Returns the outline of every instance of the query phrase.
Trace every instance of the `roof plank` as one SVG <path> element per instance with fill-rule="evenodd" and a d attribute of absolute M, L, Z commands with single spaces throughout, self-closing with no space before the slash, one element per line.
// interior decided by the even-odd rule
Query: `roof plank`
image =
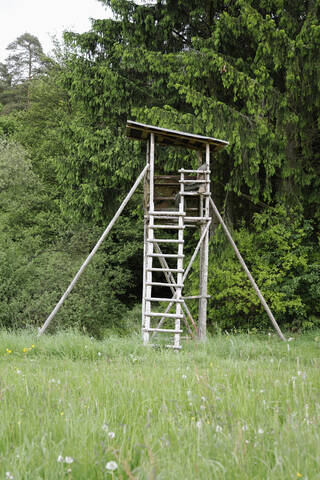
<path fill-rule="evenodd" d="M 213 151 L 218 151 L 230 144 L 229 142 L 215 138 L 173 130 L 145 124 L 129 120 L 128 119 L 126 126 L 126 132 L 127 136 L 133 139 L 146 141 L 149 136 L 149 134 L 154 133 L 156 143 L 172 146 L 176 146 L 198 150 L 204 150 L 206 144 L 214 146 Z"/>

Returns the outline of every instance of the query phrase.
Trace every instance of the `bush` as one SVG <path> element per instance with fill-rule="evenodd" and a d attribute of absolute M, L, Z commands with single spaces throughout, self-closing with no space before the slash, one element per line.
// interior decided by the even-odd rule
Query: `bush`
<path fill-rule="evenodd" d="M 100 225 L 79 223 L 63 218 L 58 208 L 56 199 L 52 197 L 52 189 L 48 189 L 34 172 L 24 149 L 17 144 L 3 140 L 0 144 L 0 201 L 2 208 L 0 214 L 0 327 L 15 328 L 41 326 L 98 240 L 104 228 Z M 136 263 L 142 262 L 142 252 L 143 224 L 140 229 L 136 227 L 136 221 L 132 216 L 120 219 L 99 250 L 52 323 L 51 330 L 62 326 L 77 326 L 90 334 L 99 335 L 107 328 L 123 333 L 128 331 L 132 323 L 127 318 L 128 310 L 140 299 L 142 270 Z"/>
<path fill-rule="evenodd" d="M 303 219 L 300 213 L 293 210 L 288 212 L 281 205 L 254 215 L 252 229 L 248 229 L 243 226 L 233 233 L 233 237 L 247 265 L 281 328 L 294 330 L 299 329 L 305 330 L 320 325 L 320 258 L 318 246 L 311 222 Z M 270 322 L 258 298 L 220 227 L 210 243 L 210 255 L 208 289 L 211 296 L 208 303 L 208 327 L 228 330 L 234 329 L 238 330 L 265 329 L 270 327 Z M 196 293 L 199 271 L 198 264 L 191 278 L 192 283 L 191 292 Z"/>

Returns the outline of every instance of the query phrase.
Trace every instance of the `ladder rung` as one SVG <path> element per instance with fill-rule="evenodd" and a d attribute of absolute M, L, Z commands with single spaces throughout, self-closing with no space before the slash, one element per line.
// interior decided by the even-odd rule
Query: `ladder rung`
<path fill-rule="evenodd" d="M 168 211 L 163 211 L 157 210 L 159 211 L 150 211 L 149 214 L 153 216 L 161 216 L 165 215 L 170 216 L 184 216 L 187 214 L 184 212 L 179 212 L 178 210 Z"/>
<path fill-rule="evenodd" d="M 160 268 L 154 267 L 152 268 L 148 268 L 146 269 L 147 271 L 162 272 L 182 273 L 184 273 L 184 271 L 183 269 L 171 268 Z"/>
<path fill-rule="evenodd" d="M 210 194 L 210 192 L 198 193 L 200 192 L 180 192 L 180 196 L 200 196 L 198 195 L 209 196 Z"/>
<path fill-rule="evenodd" d="M 177 319 L 182 319 L 183 317 L 183 315 L 182 314 L 170 313 L 152 312 L 148 312 L 150 313 L 146 313 L 145 316 L 154 317 L 161 317 Z"/>
<path fill-rule="evenodd" d="M 185 300 L 196 299 L 207 298 L 211 298 L 211 296 L 209 295 L 196 295 L 194 296 L 184 296 L 183 299 Z"/>
<path fill-rule="evenodd" d="M 179 169 L 178 172 L 181 173 L 197 173 L 202 174 L 211 173 L 211 171 L 209 170 L 195 170 L 183 169 Z"/>
<path fill-rule="evenodd" d="M 152 301 L 163 302 L 161 301 L 168 302 L 183 303 L 184 300 L 181 297 L 180 299 L 174 298 L 165 298 L 151 297 L 149 298 L 145 298 L 146 301 Z"/>
<path fill-rule="evenodd" d="M 164 253 L 158 254 L 160 253 L 155 253 L 149 254 L 149 253 L 145 255 L 149 257 L 159 257 L 176 258 L 184 258 L 184 254 L 170 254 Z"/>
<path fill-rule="evenodd" d="M 178 222 L 180 217 L 165 215 L 153 215 L 151 216 L 155 219 L 167 220 L 171 220 L 177 222 Z M 145 219 L 149 219 L 150 217 L 147 215 L 144 216 Z M 185 216 L 185 215 L 186 214 L 182 215 Z"/>
<path fill-rule="evenodd" d="M 148 332 L 156 332 L 167 333 L 171 333 L 178 334 L 183 333 L 183 330 L 168 329 L 156 328 L 144 328 L 143 331 Z"/>
<path fill-rule="evenodd" d="M 202 180 L 199 179 L 195 180 L 179 180 L 179 183 L 187 184 L 191 184 L 196 183 L 201 184 L 206 183 L 210 183 L 210 180 L 200 179 Z"/>
<path fill-rule="evenodd" d="M 184 240 L 170 239 L 148 239 L 147 242 L 154 243 L 166 243 L 179 244 L 183 244 L 184 242 Z"/>
<path fill-rule="evenodd" d="M 184 226 L 174 225 L 150 225 L 149 228 L 154 229 L 179 229 L 181 230 L 185 228 Z"/>
<path fill-rule="evenodd" d="M 159 282 L 146 282 L 146 285 L 151 286 L 157 286 L 172 287 L 170 286 L 177 288 L 183 288 L 184 285 L 182 284 L 171 283 Z"/>

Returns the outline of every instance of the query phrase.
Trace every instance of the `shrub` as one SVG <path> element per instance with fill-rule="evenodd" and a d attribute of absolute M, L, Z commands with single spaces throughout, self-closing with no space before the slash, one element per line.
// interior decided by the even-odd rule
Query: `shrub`
<path fill-rule="evenodd" d="M 253 226 L 249 229 L 242 225 L 238 230 L 233 232 L 233 237 L 248 267 L 280 326 L 285 329 L 300 329 L 304 330 L 320 325 L 320 257 L 313 227 L 310 221 L 304 220 L 299 212 L 293 210 L 287 211 L 280 205 L 253 216 Z M 210 242 L 210 255 L 208 289 L 211 296 L 208 303 L 208 326 L 225 330 L 235 329 L 240 330 L 270 328 L 270 322 L 258 298 L 220 227 Z M 199 270 L 198 263 L 191 279 L 192 284 L 191 293 L 196 293 Z"/>

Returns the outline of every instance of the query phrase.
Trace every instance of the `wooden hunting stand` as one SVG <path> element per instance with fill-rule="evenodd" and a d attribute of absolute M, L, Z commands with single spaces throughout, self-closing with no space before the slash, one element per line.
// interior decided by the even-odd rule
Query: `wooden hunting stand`
<path fill-rule="evenodd" d="M 204 340 L 206 336 L 208 262 L 210 215 L 210 155 L 227 146 L 228 142 L 208 137 L 186 133 L 128 121 L 126 131 L 129 137 L 147 142 L 146 161 L 149 166 L 149 171 L 145 178 L 144 187 L 144 248 L 143 271 L 142 316 L 142 328 L 144 345 L 150 342 L 150 335 L 160 334 L 173 335 L 173 342 L 165 346 L 177 349 L 181 348 L 180 337 L 182 333 L 181 322 L 183 320 L 189 333 L 194 328 L 199 339 Z M 171 175 L 161 175 L 155 161 L 155 145 L 162 145 L 197 150 L 199 168 L 193 169 L 188 166 Z M 200 287 L 198 295 L 190 297 L 183 296 L 183 287 L 190 268 L 200 249 Z M 188 267 L 184 269 L 184 232 L 187 227 L 200 229 L 200 239 Z M 198 321 L 194 321 L 186 304 L 186 300 L 199 300 Z M 164 311 L 159 311 L 159 302 Z"/>
<path fill-rule="evenodd" d="M 285 339 L 265 300 L 247 267 L 211 196 L 210 187 L 210 157 L 228 145 L 227 141 L 148 125 L 128 120 L 125 133 L 132 139 L 146 142 L 146 165 L 95 246 L 82 265 L 67 289 L 39 331 L 38 336 L 44 332 L 70 293 L 87 266 L 119 217 L 140 183 L 144 178 L 144 246 L 143 269 L 142 314 L 142 332 L 144 344 L 150 344 L 150 335 L 162 334 L 173 335 L 173 342 L 165 345 L 176 350 L 181 349 L 182 320 L 189 334 L 203 341 L 206 337 L 209 233 L 211 221 L 210 206 L 216 220 L 220 223 L 239 261 L 273 325 L 281 339 Z M 155 145 L 161 145 L 196 150 L 199 163 L 197 169 L 183 168 L 170 175 L 161 174 L 155 160 Z M 183 295 L 184 282 L 199 251 L 200 258 L 199 294 L 187 297 Z M 196 228 L 200 230 L 200 238 L 187 267 L 184 266 L 184 245 L 186 228 Z M 186 303 L 190 300 L 198 300 L 198 320 L 194 321 Z"/>

